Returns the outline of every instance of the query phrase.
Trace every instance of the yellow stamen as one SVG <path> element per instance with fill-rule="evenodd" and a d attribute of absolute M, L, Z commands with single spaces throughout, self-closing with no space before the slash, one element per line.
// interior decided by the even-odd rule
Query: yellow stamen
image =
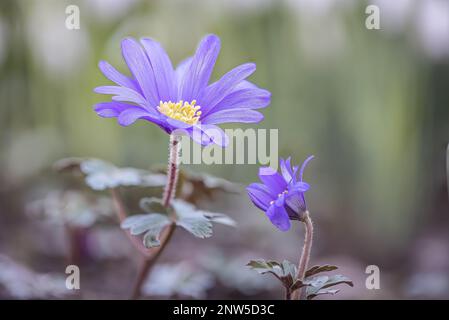
<path fill-rule="evenodd" d="M 198 122 L 201 115 L 200 106 L 195 106 L 197 100 L 192 100 L 192 102 L 185 102 L 182 100 L 176 103 L 170 101 L 166 102 L 161 101 L 157 108 L 160 112 L 173 119 L 181 121 L 188 124 L 193 125 Z"/>

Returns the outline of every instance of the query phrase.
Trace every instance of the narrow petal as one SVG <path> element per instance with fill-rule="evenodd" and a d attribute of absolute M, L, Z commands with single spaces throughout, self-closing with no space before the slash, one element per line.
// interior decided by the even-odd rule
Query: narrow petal
<path fill-rule="evenodd" d="M 298 182 L 294 184 L 289 186 L 289 194 L 290 192 L 295 193 L 303 193 L 309 190 L 310 189 L 310 185 L 308 183 L 304 182 Z"/>
<path fill-rule="evenodd" d="M 120 113 L 118 117 L 118 121 L 120 125 L 125 126 L 132 124 L 139 119 L 145 119 L 153 122 L 157 124 L 160 124 L 160 119 L 157 118 L 152 115 L 146 110 L 142 108 L 137 107 L 135 108 L 131 108 L 124 111 Z"/>
<path fill-rule="evenodd" d="M 229 138 L 226 134 L 220 127 L 213 125 L 208 125 L 198 124 L 188 128 L 181 128 L 181 130 L 188 134 L 192 139 L 194 141 L 204 146 L 207 146 L 214 143 L 222 147 L 226 147 L 229 143 Z"/>
<path fill-rule="evenodd" d="M 137 107 L 126 103 L 117 102 L 113 101 L 114 102 L 107 102 L 99 103 L 94 106 L 94 109 L 97 114 L 102 117 L 116 117 L 122 112 L 127 109 Z"/>
<path fill-rule="evenodd" d="M 211 124 L 232 123 L 257 123 L 263 120 L 264 116 L 259 112 L 251 110 L 245 109 L 243 110 L 230 109 L 214 112 L 212 112 L 204 118 L 200 120 L 206 124 Z"/>
<path fill-rule="evenodd" d="M 122 54 L 131 72 L 142 90 L 144 96 L 152 106 L 158 105 L 160 100 L 158 94 L 154 72 L 146 55 L 142 47 L 133 38 L 126 38 L 121 42 L 122 50 Z"/>
<path fill-rule="evenodd" d="M 307 165 L 314 157 L 313 155 L 312 155 L 308 157 L 303 163 L 300 169 L 299 178 L 300 181 L 304 180 L 303 179 L 303 174 L 305 169 Z"/>
<path fill-rule="evenodd" d="M 215 125 L 210 125 L 200 124 L 195 127 L 195 129 L 200 130 L 201 130 L 201 134 L 206 136 L 207 137 L 203 137 L 203 141 L 208 141 L 203 145 L 207 145 L 211 143 L 215 143 L 221 147 L 227 147 L 229 143 L 229 138 L 223 130 L 219 127 Z"/>
<path fill-rule="evenodd" d="M 157 88 L 158 89 L 159 99 L 163 101 L 176 101 L 177 97 L 175 78 L 173 67 L 169 57 L 161 45 L 157 42 L 153 40 L 148 38 L 143 38 L 141 42 L 146 52 L 147 56 L 149 60 L 154 73 L 156 75 L 155 79 Z"/>
<path fill-rule="evenodd" d="M 269 188 L 272 195 L 276 196 L 286 190 L 287 184 L 284 179 L 283 176 L 273 169 L 274 168 L 268 167 L 260 167 L 259 170 L 259 179 Z"/>
<path fill-rule="evenodd" d="M 181 99 L 187 101 L 191 101 L 198 98 L 200 92 L 207 86 L 220 49 L 220 39 L 215 35 L 208 35 L 202 39 L 185 75 L 181 84 Z"/>
<path fill-rule="evenodd" d="M 176 80 L 177 86 L 177 96 L 176 101 L 179 101 L 182 93 L 181 90 L 181 86 L 180 84 L 185 80 L 183 80 L 185 75 L 189 68 L 193 59 L 194 58 L 190 57 L 180 62 L 176 68 L 175 73 Z"/>
<path fill-rule="evenodd" d="M 305 202 L 304 195 L 303 193 L 289 193 L 285 198 L 285 202 L 288 207 L 287 213 L 288 211 L 292 212 L 292 217 L 296 218 L 296 219 L 301 217 L 301 213 L 302 213 L 306 210 L 306 206 Z"/>
<path fill-rule="evenodd" d="M 292 179 L 292 175 L 291 162 L 290 164 L 291 159 L 290 156 L 287 160 L 281 159 L 280 162 L 280 168 L 283 176 L 286 182 L 289 183 Z"/>
<path fill-rule="evenodd" d="M 247 63 L 239 66 L 235 68 L 228 72 L 217 81 L 205 88 L 204 92 L 199 102 L 205 112 L 217 105 L 224 98 L 230 93 L 236 85 L 253 73 L 256 69 L 256 65 L 253 63 Z"/>
<path fill-rule="evenodd" d="M 267 107 L 270 103 L 271 97 L 271 93 L 264 89 L 259 88 L 251 83 L 247 81 L 242 81 L 229 94 L 220 101 L 217 105 L 203 113 L 205 117 L 208 113 L 213 112 L 230 109 L 257 109 Z"/>
<path fill-rule="evenodd" d="M 94 92 L 102 94 L 114 95 L 113 100 L 118 101 L 127 102 L 131 102 L 139 105 L 144 107 L 148 107 L 148 103 L 142 95 L 135 91 L 131 89 L 125 87 L 113 86 L 101 86 L 94 88 Z"/>
<path fill-rule="evenodd" d="M 258 183 L 251 183 L 246 189 L 250 198 L 254 204 L 255 205 L 260 209 L 264 211 L 266 211 L 268 208 L 273 198 L 268 189 L 265 185 Z"/>
<path fill-rule="evenodd" d="M 270 205 L 270 206 L 266 212 L 266 213 L 268 217 L 272 223 L 274 225 L 279 229 L 284 232 L 289 230 L 291 226 L 291 223 L 287 212 L 284 206 L 282 199 L 279 201 L 277 200 L 274 204 Z"/>
<path fill-rule="evenodd" d="M 166 122 L 175 129 L 187 129 L 192 128 L 192 125 L 175 119 L 168 117 L 166 117 Z"/>
<path fill-rule="evenodd" d="M 210 145 L 212 142 L 209 136 L 196 126 L 192 128 L 192 129 L 189 133 L 189 134 L 193 141 L 201 145 L 206 146 Z"/>
<path fill-rule="evenodd" d="M 136 84 L 138 84 L 132 79 L 122 74 L 106 61 L 100 61 L 98 65 L 101 71 L 105 76 L 105 77 L 119 85 L 125 87 L 132 89 L 139 93 L 140 89 Z"/>

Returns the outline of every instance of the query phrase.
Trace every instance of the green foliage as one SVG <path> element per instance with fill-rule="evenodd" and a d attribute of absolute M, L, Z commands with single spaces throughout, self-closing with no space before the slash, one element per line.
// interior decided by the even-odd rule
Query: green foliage
<path fill-rule="evenodd" d="M 252 260 L 246 265 L 261 274 L 269 273 L 274 275 L 278 279 L 279 279 L 286 288 L 290 288 L 293 286 L 295 277 L 296 277 L 297 269 L 295 265 L 289 261 L 285 259 L 282 263 L 272 260 L 267 261 L 262 259 Z"/>
<path fill-rule="evenodd" d="M 327 272 L 332 271 L 338 269 L 338 267 L 334 265 L 325 265 L 321 266 L 317 265 L 310 268 L 306 271 L 305 276 L 306 278 L 321 272 Z"/>
<path fill-rule="evenodd" d="M 123 186 L 136 186 L 149 187 L 164 186 L 166 182 L 166 176 L 159 174 L 154 174 L 148 171 L 129 167 L 121 168 L 115 166 L 108 162 L 98 159 L 90 159 L 80 162 L 80 170 L 86 175 L 85 181 L 88 186 L 95 190 L 101 190 Z"/>
<path fill-rule="evenodd" d="M 306 271 L 304 281 L 296 280 L 297 272 L 297 266 L 285 259 L 282 263 L 272 260 L 257 259 L 259 260 L 252 260 L 247 264 L 251 269 L 256 271 L 261 274 L 265 274 L 269 273 L 275 276 L 289 292 L 292 292 L 303 287 L 306 287 L 305 297 L 310 300 L 319 295 L 330 294 L 335 294 L 340 291 L 337 289 L 328 289 L 341 284 L 346 284 L 352 287 L 354 283 L 348 278 L 341 275 L 326 276 L 328 275 L 313 276 L 319 273 L 332 271 L 338 269 L 338 267 L 333 265 L 314 266 Z"/>
<path fill-rule="evenodd" d="M 172 206 L 168 209 L 163 207 L 161 199 L 155 198 L 143 198 L 140 202 L 140 206 L 147 214 L 141 214 L 133 215 L 125 219 L 120 226 L 124 229 L 128 229 L 132 235 L 139 235 L 144 233 L 143 240 L 144 245 L 149 248 L 161 245 L 159 239 L 164 228 L 174 221 L 176 225 L 184 229 L 196 237 L 201 238 L 206 238 L 211 237 L 213 232 L 212 227 L 212 223 L 218 223 L 230 226 L 235 226 L 235 221 L 226 215 L 221 213 L 217 213 L 200 210 L 193 205 L 185 201 L 178 199 L 172 200 Z M 170 219 L 169 215 L 173 216 Z"/>
<path fill-rule="evenodd" d="M 148 214 L 140 214 L 131 216 L 125 219 L 121 224 L 121 228 L 125 229 L 129 229 L 132 235 L 139 235 L 145 233 L 143 239 L 143 243 L 147 248 L 156 247 L 160 245 L 160 240 L 159 242 L 160 235 L 164 228 L 170 224 L 171 222 L 167 215 L 162 214 L 158 213 L 150 213 Z"/>
<path fill-rule="evenodd" d="M 327 289 L 340 284 L 346 284 L 353 287 L 353 282 L 348 278 L 344 276 L 340 275 L 335 275 L 329 276 L 323 275 L 315 277 L 311 278 L 308 278 L 304 281 L 304 285 L 307 286 L 306 291 L 306 298 L 310 300 L 319 295 L 330 294 L 334 295 L 340 291 L 337 289 Z"/>
<path fill-rule="evenodd" d="M 167 209 L 163 206 L 162 199 L 154 197 L 145 197 L 140 200 L 139 205 L 141 209 L 147 213 L 158 212 L 167 214 Z"/>
<path fill-rule="evenodd" d="M 235 226 L 235 221 L 224 214 L 205 211 L 197 209 L 194 205 L 179 199 L 173 199 L 172 205 L 177 217 L 176 224 L 195 236 L 199 238 L 207 238 L 212 236 L 212 223 L 218 223 L 230 226 Z"/>
<path fill-rule="evenodd" d="M 26 211 L 30 216 L 44 219 L 53 223 L 57 223 L 75 227 L 82 227 L 87 228 L 99 222 L 110 219 L 113 215 L 112 203 L 107 197 L 90 195 L 74 190 L 67 190 L 65 191 L 55 190 L 47 193 L 43 198 L 32 201 L 26 206 Z"/>

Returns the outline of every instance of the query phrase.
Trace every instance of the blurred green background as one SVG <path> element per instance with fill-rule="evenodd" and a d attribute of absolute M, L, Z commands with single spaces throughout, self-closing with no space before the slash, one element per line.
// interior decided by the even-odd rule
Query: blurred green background
<path fill-rule="evenodd" d="M 370 293 L 372 297 L 414 297 L 410 292 L 418 290 L 417 297 L 449 297 L 448 201 L 445 169 L 449 127 L 449 2 L 444 0 L 357 1 L 353 0 L 229 0 L 173 0 L 166 1 L 71 0 L 11 1 L 0 3 L 0 223 L 0 253 L 13 253 L 27 245 L 16 239 L 12 233 L 23 225 L 24 208 L 30 189 L 54 184 L 49 168 L 55 160 L 66 156 L 98 157 L 119 165 L 146 168 L 166 161 L 168 136 L 155 126 L 141 121 L 129 127 L 121 128 L 115 120 L 98 117 L 91 107 L 105 98 L 92 92 L 94 87 L 108 83 L 97 68 L 98 60 L 105 60 L 127 73 L 120 51 L 120 40 L 127 36 L 150 36 L 161 42 L 175 63 L 192 54 L 199 40 L 207 33 L 215 33 L 221 38 L 222 48 L 213 76 L 215 80 L 230 68 L 247 61 L 256 62 L 257 70 L 250 80 L 272 92 L 272 104 L 264 110 L 265 119 L 257 128 L 279 128 L 279 156 L 291 155 L 297 164 L 309 154 L 317 156 L 306 172 L 306 179 L 313 187 L 307 195 L 311 213 L 317 226 L 316 257 L 341 257 L 354 262 L 363 287 L 364 267 L 369 264 L 379 265 L 386 274 L 383 291 Z M 302 233 L 296 228 L 288 234 L 280 233 L 272 227 L 243 194 L 235 201 L 227 199 L 216 203 L 243 225 L 238 231 L 221 230 L 240 234 L 237 238 L 266 258 L 272 257 L 260 248 L 265 245 L 283 248 L 275 258 L 297 259 Z M 195 167 L 195 171 L 206 171 L 243 185 L 257 180 L 258 165 L 204 165 Z M 80 7 L 81 27 L 78 31 L 65 28 L 65 7 L 71 3 Z M 370 3 L 380 7 L 380 30 L 367 30 L 365 8 Z M 421 274 L 432 279 L 412 290 L 414 276 Z M 362 289 L 350 297 L 365 297 Z"/>

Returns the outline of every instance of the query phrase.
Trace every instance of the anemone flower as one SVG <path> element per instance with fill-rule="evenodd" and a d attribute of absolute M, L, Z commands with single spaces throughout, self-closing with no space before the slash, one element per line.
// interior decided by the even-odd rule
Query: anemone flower
<path fill-rule="evenodd" d="M 203 145 L 214 143 L 225 146 L 228 140 L 225 134 L 217 125 L 224 123 L 258 123 L 263 119 L 263 115 L 254 109 L 265 108 L 270 102 L 270 92 L 260 88 L 245 79 L 257 69 L 255 63 L 246 63 L 236 67 L 211 84 L 209 82 L 220 48 L 220 39 L 215 35 L 207 35 L 201 41 L 193 57 L 187 58 L 174 69 L 168 55 L 159 43 L 149 38 L 143 38 L 138 42 L 132 38 L 126 38 L 121 42 L 122 55 L 131 73 L 130 78 L 119 72 L 107 62 L 101 60 L 99 67 L 103 74 L 116 85 L 95 87 L 95 93 L 112 95 L 112 101 L 97 104 L 94 109 L 100 117 L 116 117 L 120 125 L 127 126 L 139 119 L 153 122 L 169 134 L 179 129 Z M 209 132 L 219 133 L 218 138 Z M 194 134 L 195 131 L 202 134 Z"/>
<path fill-rule="evenodd" d="M 297 166 L 292 167 L 290 157 L 286 160 L 280 159 L 281 174 L 270 167 L 261 167 L 259 170 L 259 177 L 262 183 L 252 183 L 247 188 L 248 195 L 256 207 L 264 211 L 273 224 L 282 231 L 288 231 L 291 225 L 290 220 L 302 220 L 304 214 L 307 210 L 304 194 L 310 187 L 303 179 L 304 170 L 309 161 L 313 159 L 313 156 L 309 156 L 303 163 L 301 167 Z"/>

